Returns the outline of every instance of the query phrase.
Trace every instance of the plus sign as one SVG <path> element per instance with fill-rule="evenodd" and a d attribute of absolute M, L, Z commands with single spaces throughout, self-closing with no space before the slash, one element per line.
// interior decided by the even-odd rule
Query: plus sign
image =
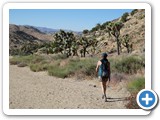
<path fill-rule="evenodd" d="M 148 95 L 147 93 L 145 98 L 141 98 L 143 99 L 141 100 L 146 102 L 146 105 L 148 105 L 150 100 L 151 102 L 152 100 L 152 98 L 149 98 L 149 93 Z"/>

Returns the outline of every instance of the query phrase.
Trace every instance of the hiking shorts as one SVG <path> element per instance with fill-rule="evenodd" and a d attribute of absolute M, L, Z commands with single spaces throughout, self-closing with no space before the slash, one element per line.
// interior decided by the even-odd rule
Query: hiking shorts
<path fill-rule="evenodd" d="M 107 82 L 109 80 L 107 76 L 107 78 L 103 78 L 100 76 L 98 76 L 99 82 Z"/>

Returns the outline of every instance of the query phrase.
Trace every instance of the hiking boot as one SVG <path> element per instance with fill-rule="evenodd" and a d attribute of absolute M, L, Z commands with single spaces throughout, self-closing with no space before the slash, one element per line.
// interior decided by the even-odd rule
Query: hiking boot
<path fill-rule="evenodd" d="M 105 98 L 105 102 L 107 102 L 107 98 Z"/>
<path fill-rule="evenodd" d="M 104 99 L 105 95 L 102 95 L 102 99 Z"/>
<path fill-rule="evenodd" d="M 105 94 L 103 96 L 102 94 L 102 99 L 107 98 Z"/>

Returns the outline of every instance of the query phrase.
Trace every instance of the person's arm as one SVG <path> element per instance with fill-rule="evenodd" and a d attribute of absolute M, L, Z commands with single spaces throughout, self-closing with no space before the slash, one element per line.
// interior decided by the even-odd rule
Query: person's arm
<path fill-rule="evenodd" d="M 96 68 L 96 72 L 98 72 L 99 66 L 99 62 L 98 60 Z"/>

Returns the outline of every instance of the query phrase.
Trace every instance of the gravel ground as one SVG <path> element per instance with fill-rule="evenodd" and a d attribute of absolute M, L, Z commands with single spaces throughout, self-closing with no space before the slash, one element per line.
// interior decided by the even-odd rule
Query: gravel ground
<path fill-rule="evenodd" d="M 128 91 L 126 90 L 124 81 L 119 83 L 119 84 L 113 86 L 111 85 L 107 88 L 107 92 L 108 102 L 104 102 L 104 100 L 100 97 L 102 97 L 101 90 L 98 80 L 82 80 L 84 79 L 78 80 L 74 78 L 68 78 L 64 79 L 58 78 L 51 76 L 48 75 L 47 72 L 33 72 L 27 67 L 25 67 L 21 68 L 14 65 L 10 65 L 10 69 L 9 92 L 9 104 L 10 109 L 125 109 L 125 105 L 127 102 L 124 97 L 128 97 L 130 95 Z"/>

